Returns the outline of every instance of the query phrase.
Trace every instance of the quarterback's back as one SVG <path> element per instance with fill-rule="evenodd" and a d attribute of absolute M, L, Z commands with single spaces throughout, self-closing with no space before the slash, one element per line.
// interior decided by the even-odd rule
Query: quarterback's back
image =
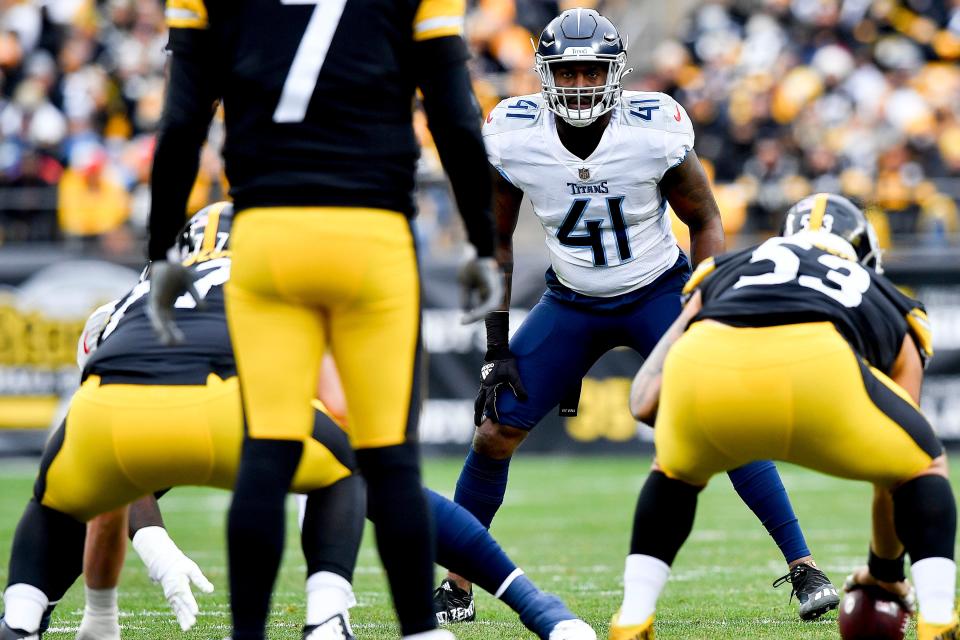
<path fill-rule="evenodd" d="M 408 212 L 418 147 L 412 128 L 411 104 L 422 59 L 414 55 L 415 42 L 461 33 L 463 14 L 461 3 L 432 0 L 168 0 L 167 9 L 171 50 L 214 61 L 227 130 L 224 152 L 227 174 L 238 207 L 316 204 L 366 206 Z"/>

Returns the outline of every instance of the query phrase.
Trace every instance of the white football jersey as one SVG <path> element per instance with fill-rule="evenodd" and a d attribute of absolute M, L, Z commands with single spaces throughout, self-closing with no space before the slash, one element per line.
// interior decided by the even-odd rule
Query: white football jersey
<path fill-rule="evenodd" d="M 540 93 L 503 100 L 490 114 L 482 131 L 490 162 L 505 178 L 527 195 L 544 229 L 554 271 L 563 285 L 581 294 L 598 297 L 616 296 L 649 284 L 675 263 L 680 254 L 658 183 L 666 171 L 680 163 L 694 146 L 694 135 L 691 123 L 682 106 L 663 93 L 624 91 L 595 151 L 585 160 L 574 155 L 559 141 L 554 114 L 546 108 Z"/>

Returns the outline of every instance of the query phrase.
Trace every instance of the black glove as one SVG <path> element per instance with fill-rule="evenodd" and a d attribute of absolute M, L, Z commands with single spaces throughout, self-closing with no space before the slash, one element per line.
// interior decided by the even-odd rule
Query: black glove
<path fill-rule="evenodd" d="M 183 343 L 185 338 L 175 321 L 174 305 L 181 294 L 188 293 L 195 299 L 198 308 L 202 308 L 203 301 L 194 284 L 194 275 L 188 268 L 179 263 L 167 261 L 159 261 L 152 264 L 150 270 L 150 289 L 147 302 L 146 312 L 151 324 L 161 343 L 168 346 Z"/>
<path fill-rule="evenodd" d="M 487 351 L 485 355 L 485 362 L 481 370 L 481 383 L 475 403 L 474 421 L 476 426 L 480 425 L 485 414 L 499 423 L 496 407 L 497 388 L 505 384 L 509 386 L 519 400 L 525 401 L 528 396 L 521 380 L 515 357 L 509 350 L 508 340 L 509 330 L 509 315 L 507 311 L 493 311 L 487 314 L 485 321 L 487 332 Z"/>
<path fill-rule="evenodd" d="M 503 293 L 503 276 L 494 258 L 474 258 L 465 263 L 461 268 L 458 275 L 458 281 L 461 287 L 462 303 L 464 313 L 461 324 L 470 324 L 482 318 L 501 304 Z"/>

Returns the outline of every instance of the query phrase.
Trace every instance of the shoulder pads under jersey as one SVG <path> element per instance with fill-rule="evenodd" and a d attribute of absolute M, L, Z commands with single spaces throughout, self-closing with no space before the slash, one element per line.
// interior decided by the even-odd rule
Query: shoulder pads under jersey
<path fill-rule="evenodd" d="M 624 91 L 620 99 L 620 112 L 619 116 L 622 122 L 627 125 L 655 129 L 673 133 L 692 135 L 692 124 L 685 110 L 671 97 L 664 93 L 654 92 Z"/>
<path fill-rule="evenodd" d="M 537 124 L 546 112 L 542 96 L 538 93 L 508 98 L 500 102 L 490 113 L 484 123 L 482 133 L 486 136 L 527 128 Z"/>

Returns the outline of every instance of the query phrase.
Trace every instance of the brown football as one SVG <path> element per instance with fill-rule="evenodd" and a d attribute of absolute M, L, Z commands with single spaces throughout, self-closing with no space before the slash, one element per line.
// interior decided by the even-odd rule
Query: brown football
<path fill-rule="evenodd" d="M 878 587 L 867 586 L 855 589 L 846 594 L 840 604 L 838 620 L 840 635 L 843 640 L 902 640 L 905 636 L 910 616 L 897 597 Z"/>

